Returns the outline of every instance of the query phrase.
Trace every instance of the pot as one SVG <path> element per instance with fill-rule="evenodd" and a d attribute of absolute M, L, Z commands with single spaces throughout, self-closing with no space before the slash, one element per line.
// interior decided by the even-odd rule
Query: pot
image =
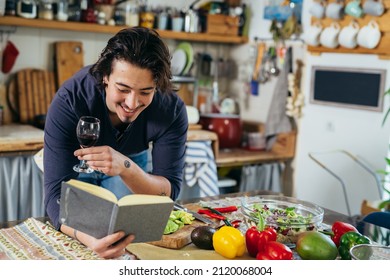
<path fill-rule="evenodd" d="M 241 146 L 242 126 L 241 120 L 239 115 L 233 114 L 201 114 L 199 123 L 202 125 L 202 129 L 212 131 L 216 133 L 218 137 L 219 141 L 219 146 L 221 149 L 230 148 L 236 148 Z"/>

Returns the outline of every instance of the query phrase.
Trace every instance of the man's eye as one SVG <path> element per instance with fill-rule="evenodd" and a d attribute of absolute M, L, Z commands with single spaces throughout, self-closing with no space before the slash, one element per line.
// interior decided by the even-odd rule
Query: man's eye
<path fill-rule="evenodd" d="M 116 89 L 121 93 L 127 93 L 130 91 L 127 89 L 118 89 L 120 88 Z"/>

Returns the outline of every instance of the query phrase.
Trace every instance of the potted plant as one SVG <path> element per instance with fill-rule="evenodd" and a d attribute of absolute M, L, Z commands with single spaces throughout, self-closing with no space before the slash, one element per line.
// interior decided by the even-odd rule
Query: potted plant
<path fill-rule="evenodd" d="M 386 167 L 385 170 L 379 170 L 378 173 L 383 176 L 382 186 L 385 192 L 387 192 L 390 196 L 390 188 L 389 190 L 390 182 L 390 155 L 388 154 L 385 158 L 386 163 Z M 379 203 L 378 208 L 381 210 L 390 211 L 390 199 L 386 199 L 388 200 L 384 200 Z M 386 113 L 382 123 L 382 127 L 384 125 L 390 113 L 390 108 L 389 106 Z M 390 89 L 388 89 L 384 94 L 385 96 L 389 95 L 390 97 Z"/>

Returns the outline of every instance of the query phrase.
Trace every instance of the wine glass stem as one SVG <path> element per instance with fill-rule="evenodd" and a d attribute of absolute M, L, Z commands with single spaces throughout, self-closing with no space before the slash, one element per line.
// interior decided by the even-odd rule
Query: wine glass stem
<path fill-rule="evenodd" d="M 85 160 L 81 160 L 80 163 L 80 168 L 83 169 L 87 169 L 88 167 L 88 165 L 87 165 Z"/>

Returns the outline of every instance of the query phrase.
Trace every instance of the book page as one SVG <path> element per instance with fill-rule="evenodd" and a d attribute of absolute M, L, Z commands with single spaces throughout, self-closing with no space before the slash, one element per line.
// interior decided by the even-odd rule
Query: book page
<path fill-rule="evenodd" d="M 140 194 L 132 194 L 123 197 L 119 199 L 118 204 L 119 206 L 128 205 L 140 205 L 151 204 L 172 203 L 172 199 L 167 196 L 154 195 Z"/>
<path fill-rule="evenodd" d="M 117 203 L 118 201 L 115 195 L 110 191 L 102 187 L 92 184 L 73 179 L 72 179 L 67 182 L 67 183 L 86 192 L 90 193 L 101 198 L 105 199 L 114 203 Z"/>

